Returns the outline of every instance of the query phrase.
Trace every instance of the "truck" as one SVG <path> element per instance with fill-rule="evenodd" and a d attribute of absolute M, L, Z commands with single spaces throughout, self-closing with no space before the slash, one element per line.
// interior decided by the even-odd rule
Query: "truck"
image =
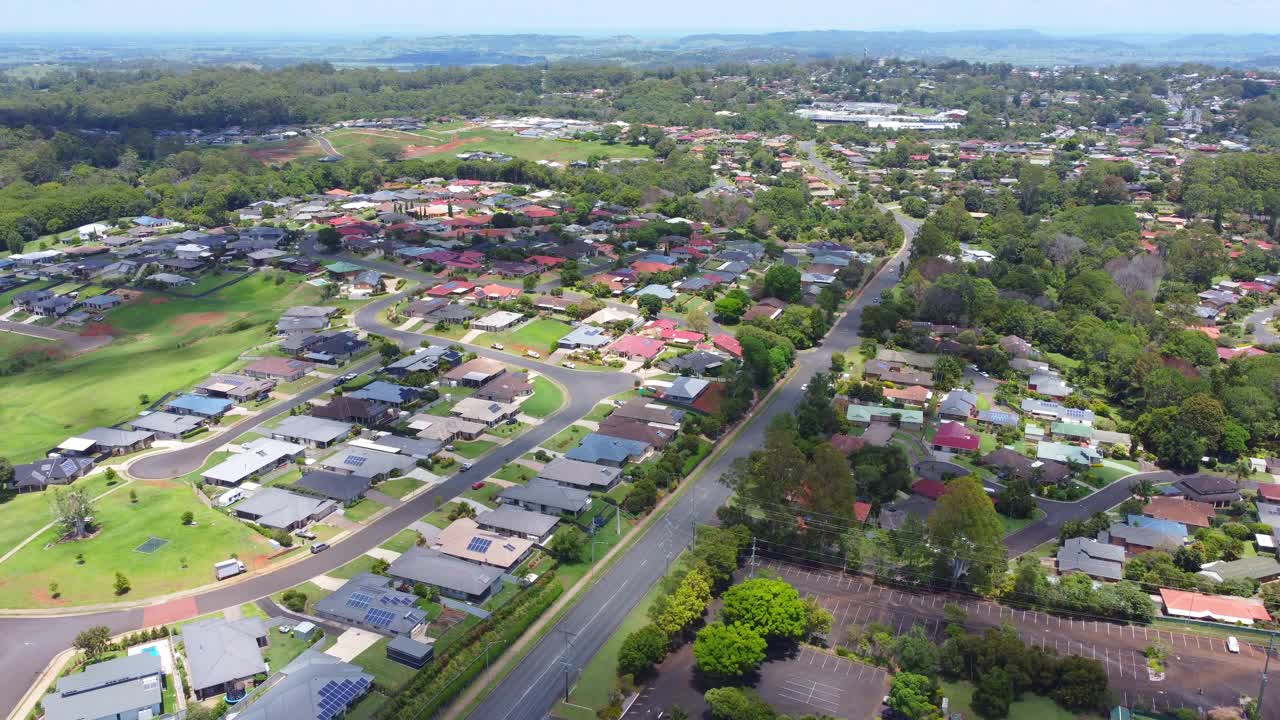
<path fill-rule="evenodd" d="M 227 579 L 246 572 L 246 566 L 238 559 L 233 558 L 219 562 L 214 564 L 216 580 L 222 580 Z"/>

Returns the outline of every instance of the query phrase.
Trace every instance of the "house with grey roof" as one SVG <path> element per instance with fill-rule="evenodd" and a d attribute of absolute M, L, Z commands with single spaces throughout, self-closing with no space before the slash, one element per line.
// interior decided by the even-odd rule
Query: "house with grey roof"
<path fill-rule="evenodd" d="M 201 478 L 210 483 L 225 486 L 236 486 L 246 481 L 260 477 L 288 464 L 292 461 L 303 456 L 306 448 L 301 445 L 271 438 L 258 438 L 242 446 L 242 452 L 233 454 L 222 462 L 205 471 Z"/>
<path fill-rule="evenodd" d="M 582 348 L 595 349 L 601 349 L 609 344 L 614 340 L 603 329 L 592 325 L 583 324 L 575 328 L 557 341 L 557 347 L 574 350 Z"/>
<path fill-rule="evenodd" d="M 691 405 L 710 387 L 710 382 L 701 378 L 687 377 L 679 377 L 672 381 L 669 386 L 662 391 L 662 399 L 668 402 L 685 405 Z"/>
<path fill-rule="evenodd" d="M 542 545 L 548 542 L 559 522 L 559 518 L 541 513 L 526 510 L 509 505 L 500 505 L 498 508 L 484 512 L 475 518 L 480 529 L 496 533 L 500 535 L 523 538 Z"/>
<path fill-rule="evenodd" d="M 159 717 L 163 710 L 163 691 L 165 684 L 165 677 L 159 656 L 147 653 L 137 653 L 86 666 L 82 672 L 58 678 L 52 691 L 40 699 L 46 720 L 83 720 L 89 718 L 138 718 L 149 712 L 151 717 Z"/>
<path fill-rule="evenodd" d="M 288 417 L 271 430 L 271 437 L 315 448 L 327 448 L 349 436 L 354 426 L 350 423 L 302 415 Z"/>
<path fill-rule="evenodd" d="M 1081 572 L 1095 579 L 1117 581 L 1123 579 L 1123 563 L 1125 556 L 1125 548 L 1115 545 L 1102 543 L 1090 538 L 1076 537 L 1064 541 L 1057 555 L 1057 568 L 1060 575 L 1065 575 L 1074 572 Z"/>
<path fill-rule="evenodd" d="M 373 687 L 374 677 L 358 666 L 345 662 L 335 656 L 308 649 L 279 671 L 283 677 L 236 716 L 238 720 L 289 720 L 293 718 L 335 718 L 344 715 L 360 701 Z"/>
<path fill-rule="evenodd" d="M 961 389 L 952 389 L 938 405 L 938 415 L 950 419 L 958 420 L 963 422 L 971 417 L 977 409 L 978 401 L 977 397 L 974 393 Z"/>
<path fill-rule="evenodd" d="M 353 440 L 351 444 L 384 452 L 392 452 L 407 456 L 417 460 L 431 458 L 442 449 L 444 444 L 438 441 L 412 437 L 408 437 L 386 433 L 375 435 L 370 441 L 363 438 Z"/>
<path fill-rule="evenodd" d="M 537 477 L 567 487 L 594 492 L 607 492 L 615 487 L 621 479 L 621 470 L 614 467 L 576 460 L 565 457 L 559 457 L 546 464 L 538 472 Z"/>
<path fill-rule="evenodd" d="M 293 531 L 330 514 L 337 506 L 332 500 L 315 498 L 274 487 L 267 487 L 261 489 L 247 499 L 234 506 L 233 511 L 237 517 L 256 523 L 265 527 L 289 531 Z"/>
<path fill-rule="evenodd" d="M 392 562 L 388 572 L 391 577 L 409 584 L 421 583 L 438 589 L 442 595 L 467 602 L 477 603 L 482 602 L 501 587 L 501 570 L 465 561 L 426 547 L 414 546 L 402 554 Z"/>
<path fill-rule="evenodd" d="M 638 462 L 649 452 L 652 446 L 648 442 L 620 438 L 593 432 L 582 438 L 578 447 L 572 449 L 564 456 L 570 459 L 620 468 L 628 462 Z"/>
<path fill-rule="evenodd" d="M 385 452 L 355 445 L 347 444 L 331 455 L 319 461 L 316 465 L 329 471 L 368 478 L 375 483 L 390 477 L 394 473 L 404 473 L 416 467 L 416 461 L 413 457 L 393 452 Z"/>
<path fill-rule="evenodd" d="M 227 398 L 239 403 L 267 399 L 276 385 L 275 380 L 267 378 L 256 378 L 245 375 L 231 374 L 215 374 L 195 387 L 196 392 L 213 397 Z"/>
<path fill-rule="evenodd" d="M 179 439 L 204 427 L 207 421 L 203 418 L 195 415 L 183 415 L 161 411 L 138 416 L 129 422 L 131 429 L 152 432 L 158 439 Z"/>
<path fill-rule="evenodd" d="M 344 506 L 350 505 L 362 498 L 371 485 L 370 479 L 353 475 L 320 470 L 304 473 L 299 480 L 294 483 L 293 488 L 332 500 Z"/>
<path fill-rule="evenodd" d="M 499 492 L 495 499 L 502 503 L 508 503 L 527 510 L 554 516 L 565 514 L 576 517 L 582 514 L 591 504 L 591 492 L 559 485 L 547 479 L 536 478 L 524 485 L 514 485 Z"/>
<path fill-rule="evenodd" d="M 129 431 L 104 427 L 97 427 L 83 432 L 60 445 L 59 449 L 81 454 L 102 453 L 113 455 L 122 455 L 150 447 L 154 440 L 154 434 L 148 431 Z"/>
<path fill-rule="evenodd" d="M 203 700 L 243 686 L 254 676 L 268 671 L 260 650 L 269 644 L 269 633 L 265 619 L 246 617 L 238 620 L 226 620 L 222 618 L 210 618 L 192 621 L 182 626 L 180 636 L 191 688 L 197 698 Z"/>
<path fill-rule="evenodd" d="M 394 589 L 391 578 L 364 572 L 352 578 L 335 591 L 315 604 L 314 611 L 320 617 L 390 636 L 419 634 L 428 619 L 426 612 L 417 606 L 417 596 Z"/>
<path fill-rule="evenodd" d="M 699 350 L 695 350 L 676 357 L 661 361 L 657 364 L 660 368 L 675 373 L 696 376 L 716 373 L 723 366 L 724 358 L 719 355 L 710 352 Z"/>
<path fill-rule="evenodd" d="M 73 457 L 50 457 L 31 463 L 15 465 L 13 480 L 9 488 L 21 492 L 46 490 L 49 485 L 67 485 L 84 476 L 96 465 L 92 458 L 71 456 Z"/>
<path fill-rule="evenodd" d="M 420 398 L 422 393 L 420 389 L 379 380 L 346 394 L 353 399 L 362 399 L 399 408 L 406 404 L 412 403 Z"/>

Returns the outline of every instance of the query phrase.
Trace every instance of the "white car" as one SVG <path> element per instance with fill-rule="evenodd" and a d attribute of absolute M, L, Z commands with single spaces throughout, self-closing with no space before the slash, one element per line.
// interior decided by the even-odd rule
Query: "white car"
<path fill-rule="evenodd" d="M 1240 651 L 1240 647 L 1237 638 L 1234 636 L 1229 636 L 1227 640 L 1227 648 L 1229 652 L 1238 654 Z"/>
<path fill-rule="evenodd" d="M 570 369 L 576 369 L 576 365 L 575 363 L 570 361 L 567 361 L 563 363 L 563 367 Z"/>
<path fill-rule="evenodd" d="M 541 354 L 536 351 L 531 350 L 527 350 L 525 354 L 530 358 L 539 359 L 541 358 Z"/>
<path fill-rule="evenodd" d="M 491 348 L 497 350 L 503 350 L 505 349 L 503 344 L 495 342 L 491 344 Z"/>

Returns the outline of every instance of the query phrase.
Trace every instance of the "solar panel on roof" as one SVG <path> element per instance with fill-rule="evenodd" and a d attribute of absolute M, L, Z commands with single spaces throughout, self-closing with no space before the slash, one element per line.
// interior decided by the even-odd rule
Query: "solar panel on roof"
<path fill-rule="evenodd" d="M 363 465 L 367 459 L 363 456 L 351 455 L 345 458 L 344 463 L 349 465 L 358 467 Z"/>
<path fill-rule="evenodd" d="M 492 544 L 492 540 L 485 538 L 477 537 L 473 537 L 470 541 L 466 549 L 471 552 L 486 553 Z"/>
<path fill-rule="evenodd" d="M 356 609 L 368 608 L 373 598 L 367 594 L 356 592 L 351 595 L 346 602 L 347 606 Z"/>
<path fill-rule="evenodd" d="M 365 622 L 376 627 L 388 627 L 394 619 L 395 615 L 387 611 L 375 608 L 370 608 L 365 617 Z"/>
<path fill-rule="evenodd" d="M 509 543 L 504 544 L 502 547 L 508 551 L 512 551 L 512 553 L 516 549 L 514 545 Z"/>

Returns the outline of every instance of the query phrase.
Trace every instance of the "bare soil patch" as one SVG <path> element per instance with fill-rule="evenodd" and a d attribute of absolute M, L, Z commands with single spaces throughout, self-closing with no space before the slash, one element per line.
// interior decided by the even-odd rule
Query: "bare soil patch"
<path fill-rule="evenodd" d="M 183 314 L 175 317 L 172 322 L 173 327 L 177 330 L 184 332 L 203 327 L 206 327 L 220 323 L 228 317 L 228 313 L 212 311 L 211 312 L 193 313 Z"/>

